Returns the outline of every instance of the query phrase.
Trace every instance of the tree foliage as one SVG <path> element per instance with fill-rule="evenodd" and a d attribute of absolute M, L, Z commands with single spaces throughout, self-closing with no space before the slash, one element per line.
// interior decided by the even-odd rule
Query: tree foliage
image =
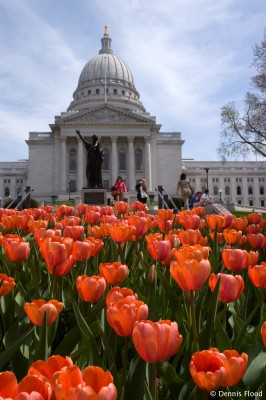
<path fill-rule="evenodd" d="M 222 159 L 226 160 L 227 157 L 240 155 L 244 156 L 251 152 L 261 155 L 266 158 L 266 29 L 265 27 L 264 37 L 261 43 L 254 46 L 253 51 L 254 58 L 252 65 L 257 71 L 256 75 L 251 78 L 251 90 L 245 94 L 245 106 L 242 116 L 236 108 L 235 103 L 231 102 L 222 107 L 221 116 L 222 127 L 220 144 L 218 152 Z"/>

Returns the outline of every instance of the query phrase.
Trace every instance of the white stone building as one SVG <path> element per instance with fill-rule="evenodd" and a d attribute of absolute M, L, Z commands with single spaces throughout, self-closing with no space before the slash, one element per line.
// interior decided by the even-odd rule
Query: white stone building
<path fill-rule="evenodd" d="M 266 162 L 211 162 L 184 160 L 182 166 L 182 148 L 183 142 L 180 132 L 160 132 L 161 126 L 156 123 L 156 119 L 145 110 L 135 85 L 133 76 L 128 66 L 114 54 L 111 48 L 111 40 L 106 27 L 99 54 L 91 59 L 85 66 L 80 75 L 77 87 L 73 95 L 73 100 L 66 111 L 57 116 L 47 132 L 30 132 L 27 142 L 29 149 L 29 159 L 24 161 L 10 162 L 0 162 L 0 195 L 2 202 L 9 197 L 13 198 L 26 186 L 34 187 L 33 197 L 39 201 L 51 201 L 51 196 L 58 196 L 58 200 L 67 200 L 70 196 L 79 202 L 81 189 L 86 186 L 86 153 L 84 145 L 77 135 L 75 130 L 79 130 L 85 139 L 90 142 L 93 135 L 98 135 L 104 152 L 104 159 L 102 171 L 103 185 L 108 191 L 120 174 L 127 183 L 129 201 L 136 199 L 135 184 L 139 179 L 145 177 L 148 183 L 148 191 L 154 193 L 158 185 L 162 185 L 170 195 L 175 195 L 177 182 L 183 168 L 188 173 L 196 190 L 203 190 L 207 185 L 207 175 L 205 171 L 208 167 L 208 184 L 213 200 L 219 200 L 221 195 L 225 203 L 238 203 L 261 207 L 265 207 L 265 180 Z"/>

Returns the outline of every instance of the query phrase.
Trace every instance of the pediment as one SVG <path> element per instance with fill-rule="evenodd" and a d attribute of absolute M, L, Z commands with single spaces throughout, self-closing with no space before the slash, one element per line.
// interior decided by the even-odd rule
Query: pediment
<path fill-rule="evenodd" d="M 90 110 L 80 111 L 71 115 L 63 115 L 58 123 L 65 125 L 104 124 L 115 124 L 113 125 L 121 124 L 126 125 L 130 124 L 135 125 L 150 125 L 155 123 L 155 120 L 151 117 L 140 115 L 131 111 L 116 109 L 118 108 L 108 106 L 104 106 Z"/>

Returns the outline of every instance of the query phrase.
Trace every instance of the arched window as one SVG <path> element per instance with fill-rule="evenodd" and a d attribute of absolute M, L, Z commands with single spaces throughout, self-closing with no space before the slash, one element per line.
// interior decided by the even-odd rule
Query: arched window
<path fill-rule="evenodd" d="M 76 149 L 72 148 L 69 151 L 69 171 L 76 171 L 77 169 L 77 153 Z"/>
<path fill-rule="evenodd" d="M 124 149 L 123 147 L 119 149 L 119 170 L 122 171 L 126 171 L 126 152 L 125 147 Z"/>
<path fill-rule="evenodd" d="M 262 186 L 261 185 L 259 189 L 260 195 L 264 195 L 264 187 Z"/>
<path fill-rule="evenodd" d="M 138 148 L 136 148 L 135 153 L 135 170 L 138 172 L 142 172 L 143 170 L 143 153 L 142 149 Z"/>
<path fill-rule="evenodd" d="M 225 188 L 225 195 L 228 195 L 226 196 L 230 195 L 230 188 L 231 187 L 227 186 Z"/>
<path fill-rule="evenodd" d="M 17 196 L 22 192 L 22 188 L 20 187 L 18 187 L 16 191 L 17 192 Z"/>
<path fill-rule="evenodd" d="M 105 148 L 103 150 L 104 154 L 103 155 L 103 168 L 102 166 L 103 171 L 109 171 L 110 169 L 110 154 L 109 149 Z"/>
<path fill-rule="evenodd" d="M 4 193 L 5 197 L 9 197 L 10 195 L 10 191 L 9 187 L 5 187 Z"/>
<path fill-rule="evenodd" d="M 250 185 L 248 188 L 248 194 L 251 195 L 253 194 L 253 189 Z"/>
<path fill-rule="evenodd" d="M 242 191 L 241 190 L 241 186 L 237 186 L 236 190 L 237 194 L 237 195 L 241 195 Z"/>
<path fill-rule="evenodd" d="M 213 195 L 216 195 L 217 197 L 218 193 L 218 188 L 219 187 L 215 186 L 213 188 Z"/>

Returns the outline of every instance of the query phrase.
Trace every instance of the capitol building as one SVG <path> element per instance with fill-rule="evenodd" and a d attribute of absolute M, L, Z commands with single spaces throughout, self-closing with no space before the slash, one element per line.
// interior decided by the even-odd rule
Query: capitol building
<path fill-rule="evenodd" d="M 51 202 L 52 196 L 57 196 L 57 200 L 66 201 L 71 197 L 77 202 L 81 202 L 81 189 L 87 186 L 86 173 L 86 160 L 87 154 L 83 143 L 76 133 L 78 129 L 87 142 L 91 142 L 93 135 L 98 135 L 104 154 L 102 173 L 103 187 L 107 189 L 110 198 L 110 188 L 114 183 L 118 175 L 122 176 L 126 183 L 128 191 L 128 201 L 136 200 L 135 184 L 141 177 L 147 180 L 149 193 L 156 194 L 157 186 L 162 186 L 171 195 L 176 195 L 176 186 L 181 172 L 185 171 L 197 191 L 203 191 L 207 186 L 214 202 L 222 199 L 225 204 L 232 203 L 265 208 L 266 201 L 265 182 L 266 162 L 234 162 L 182 160 L 182 146 L 184 142 L 180 132 L 163 132 L 155 117 L 150 115 L 140 100 L 140 95 L 135 85 L 134 78 L 129 67 L 112 51 L 112 41 L 106 26 L 99 53 L 90 59 L 81 72 L 73 95 L 73 99 L 67 110 L 56 115 L 47 132 L 30 132 L 27 140 L 29 159 L 24 161 L 0 162 L 0 196 L 3 204 L 10 197 L 14 199 L 27 186 L 35 190 L 31 196 L 40 202 Z"/>

